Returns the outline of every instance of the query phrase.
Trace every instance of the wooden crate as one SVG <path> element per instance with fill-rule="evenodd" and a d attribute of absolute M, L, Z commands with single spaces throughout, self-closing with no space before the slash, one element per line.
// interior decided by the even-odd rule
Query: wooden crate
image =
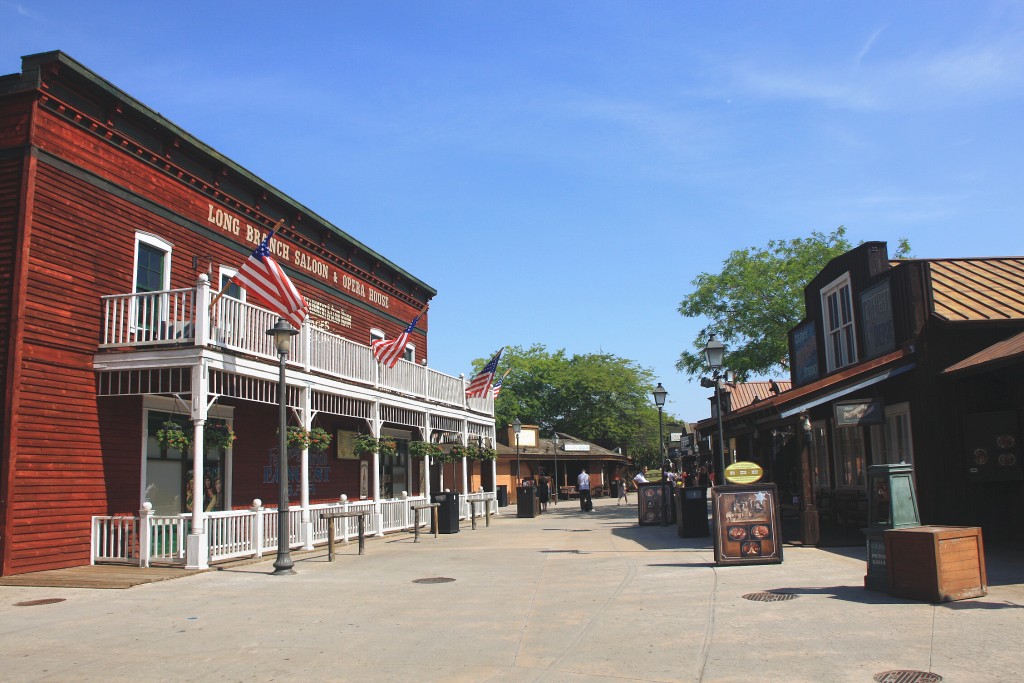
<path fill-rule="evenodd" d="M 921 526 L 884 531 L 890 594 L 894 596 L 936 602 L 946 602 L 987 595 L 987 582 L 981 529 L 977 527 Z"/>

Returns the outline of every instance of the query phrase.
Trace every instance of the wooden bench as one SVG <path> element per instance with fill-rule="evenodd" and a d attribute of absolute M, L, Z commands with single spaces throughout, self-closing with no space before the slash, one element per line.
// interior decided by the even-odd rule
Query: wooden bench
<path fill-rule="evenodd" d="M 328 510 L 321 513 L 321 519 L 328 519 L 328 556 L 329 562 L 333 562 L 335 553 L 335 519 L 345 519 L 354 517 L 358 518 L 358 555 L 364 555 L 365 543 L 365 519 L 371 512 L 367 510 L 346 511 L 344 510 Z"/>
<path fill-rule="evenodd" d="M 490 523 L 489 500 L 468 500 L 467 502 L 470 506 L 471 527 L 474 531 L 476 528 L 476 513 L 477 505 L 483 504 L 486 520 L 486 526 L 489 527 Z"/>
<path fill-rule="evenodd" d="M 571 499 L 574 497 L 578 497 L 578 493 L 575 486 L 564 486 L 559 489 L 559 495 L 565 495 L 567 499 Z"/>
<path fill-rule="evenodd" d="M 432 509 L 433 530 L 435 539 L 438 537 L 438 513 L 439 503 L 423 503 L 410 506 L 414 513 L 413 527 L 414 531 L 414 543 L 419 543 L 419 511 L 425 509 Z"/>

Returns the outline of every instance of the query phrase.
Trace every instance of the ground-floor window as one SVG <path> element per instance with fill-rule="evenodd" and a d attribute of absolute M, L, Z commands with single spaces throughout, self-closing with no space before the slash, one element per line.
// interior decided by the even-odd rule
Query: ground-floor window
<path fill-rule="evenodd" d="M 180 412 L 173 412 L 173 405 L 166 405 L 158 397 L 153 397 L 144 413 L 144 482 L 143 501 L 151 503 L 156 514 L 171 515 L 193 512 L 193 491 L 194 461 L 191 451 L 185 452 L 160 444 L 156 434 L 168 423 L 177 423 L 189 436 L 194 430 L 191 418 Z M 207 446 L 204 453 L 202 471 L 203 509 L 210 512 L 230 509 L 228 471 L 229 455 L 224 449 Z M 230 426 L 229 413 L 225 410 L 224 417 L 209 417 L 208 424 L 224 424 Z M 162 410 L 166 406 L 172 410 Z"/>
<path fill-rule="evenodd" d="M 861 487 L 866 486 L 866 447 L 863 428 L 858 426 L 851 427 L 840 427 L 834 428 L 834 455 L 836 482 L 836 487 Z"/>
<path fill-rule="evenodd" d="M 411 492 L 411 478 L 408 446 L 412 435 L 410 432 L 395 430 L 382 430 L 382 435 L 389 436 L 396 441 L 396 455 L 380 457 L 380 477 L 381 487 L 380 496 L 384 499 L 398 498 L 403 491 Z"/>
<path fill-rule="evenodd" d="M 811 458 L 812 482 L 815 492 L 828 491 L 830 487 L 829 474 L 829 458 L 826 434 L 826 421 L 818 421 L 811 424 Z"/>
<path fill-rule="evenodd" d="M 874 464 L 895 464 L 902 463 L 913 464 L 913 452 L 909 403 L 901 403 L 885 407 L 885 424 L 872 426 L 871 431 Z"/>

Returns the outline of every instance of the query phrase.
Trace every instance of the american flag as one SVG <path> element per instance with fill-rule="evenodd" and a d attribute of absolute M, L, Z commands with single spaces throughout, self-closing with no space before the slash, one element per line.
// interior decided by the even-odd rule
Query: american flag
<path fill-rule="evenodd" d="M 297 329 L 301 328 L 303 322 L 308 315 L 308 305 L 285 273 L 271 256 L 269 248 L 270 241 L 276 233 L 276 229 L 266 236 L 238 271 L 233 279 L 246 288 L 250 294 L 254 295 L 263 301 L 275 312 Z"/>
<path fill-rule="evenodd" d="M 506 370 L 502 377 L 494 384 L 492 388 L 493 394 L 493 398 L 496 399 L 500 392 L 504 378 L 509 374 L 510 370 Z"/>
<path fill-rule="evenodd" d="M 415 317 L 404 331 L 399 336 L 392 340 L 382 339 L 374 341 L 371 346 L 374 356 L 378 362 L 392 369 L 404 355 L 409 338 L 422 314 L 422 312 Z"/>
<path fill-rule="evenodd" d="M 491 390 L 491 386 L 503 348 L 502 347 L 484 367 L 480 372 L 476 374 L 467 386 L 465 393 L 468 398 L 485 398 Z"/>

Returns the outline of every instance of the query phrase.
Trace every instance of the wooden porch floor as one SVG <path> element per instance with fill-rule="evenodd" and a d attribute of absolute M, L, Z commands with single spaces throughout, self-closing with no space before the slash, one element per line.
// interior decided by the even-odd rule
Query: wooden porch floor
<path fill-rule="evenodd" d="M 59 588 L 125 589 L 138 585 L 183 577 L 211 570 L 190 570 L 179 567 L 157 567 L 142 568 L 137 566 L 108 564 L 77 567 L 36 572 L 0 577 L 0 586 L 52 587 Z"/>

